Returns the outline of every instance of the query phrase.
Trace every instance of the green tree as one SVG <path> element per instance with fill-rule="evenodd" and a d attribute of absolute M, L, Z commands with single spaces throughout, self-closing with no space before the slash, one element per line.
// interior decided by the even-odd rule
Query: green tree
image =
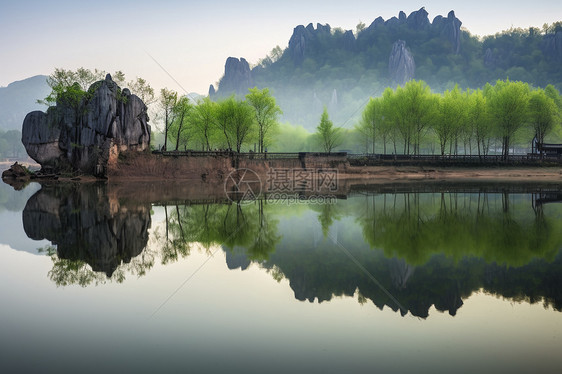
<path fill-rule="evenodd" d="M 474 134 L 476 139 L 479 157 L 488 153 L 490 143 L 492 134 L 492 128 L 488 116 L 486 99 L 482 90 L 472 91 L 469 97 L 468 120 L 474 130 Z"/>
<path fill-rule="evenodd" d="M 142 78 L 138 77 L 136 79 L 129 82 L 128 86 L 131 92 L 136 95 L 147 105 L 152 104 L 155 100 L 155 94 L 154 90 L 146 80 Z"/>
<path fill-rule="evenodd" d="M 180 141 L 186 146 L 189 140 L 193 135 L 188 125 L 190 124 L 190 117 L 193 106 L 187 97 L 185 96 L 179 98 L 173 108 L 172 108 L 174 120 L 170 128 L 170 132 L 171 138 L 175 140 L 175 150 L 178 151 L 179 149 Z"/>
<path fill-rule="evenodd" d="M 162 88 L 160 94 L 159 105 L 164 117 L 164 143 L 163 150 L 166 151 L 167 149 L 168 134 L 169 130 L 173 123 L 175 119 L 175 115 L 174 108 L 176 107 L 178 99 L 176 91 L 170 90 L 166 88 Z"/>
<path fill-rule="evenodd" d="M 274 98 L 270 93 L 268 87 L 261 90 L 257 88 L 251 88 L 246 96 L 246 100 L 254 108 L 254 117 L 257 125 L 258 135 L 258 152 L 262 153 L 271 141 L 271 135 L 278 129 L 279 125 L 277 121 L 278 116 L 282 113 Z"/>
<path fill-rule="evenodd" d="M 371 147 L 371 153 L 375 154 L 375 146 L 376 136 L 378 135 L 378 131 L 382 126 L 382 122 L 384 117 L 382 107 L 383 101 L 379 98 L 371 98 L 369 101 L 362 114 L 362 117 L 360 123 L 356 128 L 366 139 L 370 143 Z"/>
<path fill-rule="evenodd" d="M 543 143 L 545 137 L 554 127 L 557 117 L 558 109 L 554 101 L 546 95 L 545 91 L 541 89 L 538 89 L 531 92 L 529 100 L 529 122 L 536 135 L 538 142 Z"/>
<path fill-rule="evenodd" d="M 211 142 L 216 133 L 216 110 L 217 104 L 207 97 L 202 100 L 200 100 L 193 110 L 191 116 L 191 122 L 195 136 L 202 145 L 203 150 L 211 151 Z"/>
<path fill-rule="evenodd" d="M 513 138 L 516 133 L 527 121 L 528 116 L 529 84 L 521 82 L 512 82 L 508 80 L 504 81 L 498 80 L 493 88 L 489 91 L 488 106 L 495 129 L 502 142 L 503 157 L 506 161 L 509 156 L 509 151 Z"/>
<path fill-rule="evenodd" d="M 227 145 L 229 149 L 234 149 L 238 152 L 240 152 L 243 144 L 252 138 L 254 130 L 254 115 L 252 107 L 244 101 L 239 101 L 232 96 L 217 103 L 216 122 L 217 126 L 223 134 Z"/>
<path fill-rule="evenodd" d="M 332 121 L 329 118 L 328 112 L 326 107 L 325 107 L 321 116 L 320 122 L 317 128 L 316 134 L 322 148 L 325 152 L 330 153 L 334 148 L 338 146 L 342 143 L 341 130 L 340 128 L 335 128 Z"/>
<path fill-rule="evenodd" d="M 459 117 L 464 116 L 465 104 L 458 86 L 457 86 L 451 91 L 447 90 L 439 100 L 439 112 L 433 124 L 433 128 L 439 140 L 440 150 L 441 155 L 444 156 L 447 144 L 448 142 L 451 148 L 459 122 Z"/>

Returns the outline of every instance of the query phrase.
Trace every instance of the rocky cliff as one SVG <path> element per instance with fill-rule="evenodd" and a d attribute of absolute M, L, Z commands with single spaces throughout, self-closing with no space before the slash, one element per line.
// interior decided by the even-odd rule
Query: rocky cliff
<path fill-rule="evenodd" d="M 543 53 L 544 53 L 554 59 L 555 61 L 562 62 L 562 30 L 560 30 L 553 34 L 545 35 L 543 43 Z"/>
<path fill-rule="evenodd" d="M 415 76 L 415 62 L 413 57 L 409 50 L 406 47 L 406 41 L 398 40 L 393 44 L 391 53 L 389 59 L 389 74 L 394 84 L 403 85 Z"/>
<path fill-rule="evenodd" d="M 119 153 L 126 150 L 141 151 L 149 149 L 150 141 L 150 127 L 148 123 L 147 107 L 142 100 L 127 89 L 121 90 L 108 73 L 105 80 L 94 83 L 78 102 L 65 97 L 60 98 L 54 107 L 49 108 L 47 112 L 35 111 L 28 114 L 24 120 L 22 130 L 22 141 L 29 156 L 39 163 L 48 172 L 75 171 L 102 177 L 106 177 L 108 163 L 116 160 Z"/>
<path fill-rule="evenodd" d="M 215 94 L 227 96 L 233 93 L 239 95 L 246 95 L 248 88 L 254 87 L 251 69 L 247 61 L 243 58 L 228 57 L 228 58 L 225 64 L 225 72 L 219 83 L 216 93 L 213 86 L 210 86 L 209 93 L 210 96 L 214 96 Z"/>

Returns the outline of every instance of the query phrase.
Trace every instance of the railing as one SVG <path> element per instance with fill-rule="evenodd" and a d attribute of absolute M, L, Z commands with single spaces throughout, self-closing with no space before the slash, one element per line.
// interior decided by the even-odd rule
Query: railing
<path fill-rule="evenodd" d="M 348 153 L 344 152 L 325 153 L 315 152 L 296 152 L 292 153 L 280 152 L 270 152 L 258 153 L 256 152 L 240 153 L 233 151 L 224 151 L 220 150 L 216 151 L 202 151 L 188 150 L 186 151 L 153 151 L 153 154 L 158 154 L 169 157 L 235 157 L 260 160 L 268 159 L 299 159 L 305 157 L 346 157 Z"/>
<path fill-rule="evenodd" d="M 537 154 L 515 155 L 509 155 L 507 159 L 502 155 L 412 155 L 369 154 L 355 154 L 348 155 L 348 159 L 352 164 L 364 162 L 371 163 L 375 163 L 410 162 L 414 163 L 423 162 L 434 162 L 442 164 L 452 163 L 493 164 L 502 164 L 527 163 L 531 164 L 536 163 L 540 163 L 544 161 L 549 162 L 562 163 L 562 157 L 559 155 L 545 155 L 541 156 Z"/>
<path fill-rule="evenodd" d="M 509 155 L 506 161 L 503 155 L 420 155 L 384 154 L 349 154 L 345 152 L 324 153 L 316 152 L 299 152 L 287 153 L 275 152 L 253 153 L 255 152 L 242 153 L 221 150 L 213 151 L 202 151 L 189 150 L 185 151 L 153 151 L 154 154 L 158 154 L 169 157 L 233 157 L 260 160 L 289 159 L 299 159 L 319 157 L 334 157 L 347 159 L 351 165 L 407 163 L 415 164 L 420 163 L 458 164 L 515 164 L 519 163 L 528 164 L 553 163 L 562 164 L 562 155 L 541 155 L 532 153 Z"/>

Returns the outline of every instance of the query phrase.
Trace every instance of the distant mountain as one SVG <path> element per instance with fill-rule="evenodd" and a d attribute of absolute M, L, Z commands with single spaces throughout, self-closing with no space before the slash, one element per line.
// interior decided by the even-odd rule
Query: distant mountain
<path fill-rule="evenodd" d="M 51 90 L 47 84 L 46 79 L 47 77 L 43 75 L 38 75 L 33 77 L 11 83 L 6 87 L 0 87 L 0 130 L 9 130 L 16 129 L 21 131 L 22 124 L 25 117 L 29 112 L 36 110 L 45 110 L 46 106 L 35 103 L 37 100 L 44 98 L 49 94 Z"/>
<path fill-rule="evenodd" d="M 330 115 L 337 125 L 353 122 L 370 96 L 380 96 L 386 87 L 400 85 L 413 78 L 425 80 L 435 92 L 441 92 L 458 84 L 463 88 L 477 88 L 500 79 L 522 80 L 537 86 L 555 85 L 560 91 L 562 84 L 562 21 L 544 28 L 514 29 L 482 38 L 471 35 L 469 31 L 461 28 L 462 23 L 452 10 L 447 16 L 438 15 L 430 22 L 426 9 L 422 8 L 407 15 L 403 12 L 387 20 L 379 16 L 369 26 L 362 24 L 352 31 L 321 24 L 295 27 L 286 49 L 275 48 L 252 69 L 244 58 L 227 58 L 225 73 L 217 87 L 211 86 L 209 92 L 211 97 L 224 97 L 233 93 L 241 95 L 250 87 L 269 87 L 284 113 L 283 120 L 312 129 L 316 126 L 324 106 L 328 107 Z"/>

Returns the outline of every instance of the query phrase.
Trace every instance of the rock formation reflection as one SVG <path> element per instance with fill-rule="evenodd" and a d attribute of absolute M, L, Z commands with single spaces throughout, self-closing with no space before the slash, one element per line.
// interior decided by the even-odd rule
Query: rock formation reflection
<path fill-rule="evenodd" d="M 148 229 L 151 223 L 150 203 L 132 203 L 122 204 L 116 199 L 110 199 L 107 193 L 106 186 L 102 184 L 95 184 L 76 187 L 70 185 L 58 186 L 45 186 L 29 199 L 23 211 L 23 223 L 26 234 L 34 240 L 48 239 L 57 248 L 53 254 L 54 266 L 49 276 L 59 284 L 78 283 L 84 286 L 101 277 L 88 271 L 84 265 L 88 264 L 95 273 L 104 273 L 109 279 L 122 263 L 129 263 L 145 249 L 148 241 Z M 142 267 L 151 267 L 151 262 L 141 264 Z M 117 280 L 123 274 L 117 274 Z"/>
<path fill-rule="evenodd" d="M 296 299 L 323 302 L 342 295 L 355 297 L 362 303 L 370 301 L 379 308 L 388 307 L 401 313 L 426 318 L 431 307 L 455 315 L 468 296 L 481 290 L 516 301 L 539 302 L 562 312 L 562 206 L 557 191 L 549 195 L 500 191 L 495 193 L 464 192 L 460 190 L 417 193 L 413 190 L 393 193 L 361 192 L 328 204 L 274 204 L 264 199 L 242 205 L 195 200 L 157 201 L 165 220 L 150 235 L 152 200 L 139 197 L 115 198 L 103 184 L 79 187 L 44 187 L 29 199 L 23 213 L 25 232 L 33 239 L 49 239 L 56 248 L 53 268 L 49 275 L 58 285 L 98 283 L 109 277 L 121 282 L 127 271 L 141 276 L 158 260 L 164 264 L 188 257 L 194 247 L 214 253 L 218 244 L 224 250 L 228 269 L 245 269 L 254 264 L 266 270 L 276 280 L 287 279 Z"/>

